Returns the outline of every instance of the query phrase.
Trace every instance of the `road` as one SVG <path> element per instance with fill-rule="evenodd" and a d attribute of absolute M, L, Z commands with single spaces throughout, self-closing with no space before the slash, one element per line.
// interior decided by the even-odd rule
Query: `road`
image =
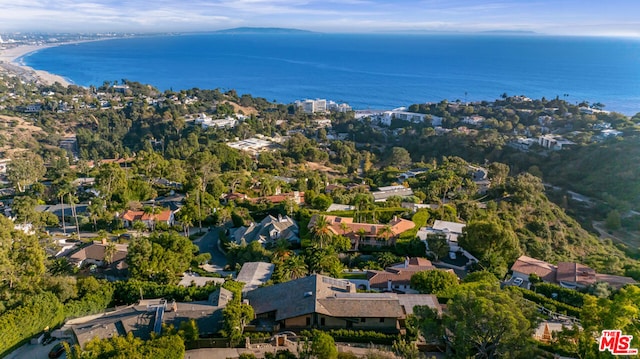
<path fill-rule="evenodd" d="M 211 258 L 210 265 L 203 266 L 203 269 L 212 272 L 217 272 L 225 275 L 229 273 L 222 271 L 227 264 L 225 253 L 221 252 L 218 246 L 219 238 L 219 232 L 220 228 L 214 228 L 208 232 L 201 238 L 192 242 L 199 247 L 200 253 L 204 253 L 206 252 L 211 254 Z"/>

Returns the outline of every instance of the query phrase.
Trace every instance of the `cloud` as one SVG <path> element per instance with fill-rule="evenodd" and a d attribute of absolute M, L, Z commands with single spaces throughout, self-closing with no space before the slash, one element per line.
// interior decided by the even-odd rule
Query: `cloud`
<path fill-rule="evenodd" d="M 96 32 L 101 31 L 204 31 L 236 26 L 267 26 L 296 27 L 315 30 L 348 32 L 414 29 L 435 30 L 461 30 L 465 31 L 499 29 L 522 29 L 542 31 L 585 33 L 595 31 L 622 32 L 632 32 L 637 22 L 633 17 L 640 12 L 640 3 L 623 0 L 608 0 L 605 6 L 602 0 L 565 0 L 561 2 L 550 0 L 321 0 L 140 0 L 133 1 L 125 0 L 5 0 L 5 4 L 0 5 L 0 31 L 35 31 L 39 30 Z M 609 29 L 600 24 L 610 24 Z"/>

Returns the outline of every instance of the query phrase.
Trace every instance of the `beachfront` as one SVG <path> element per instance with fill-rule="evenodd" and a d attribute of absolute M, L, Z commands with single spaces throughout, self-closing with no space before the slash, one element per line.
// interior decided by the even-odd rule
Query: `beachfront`
<path fill-rule="evenodd" d="M 20 77 L 28 81 L 34 81 L 50 85 L 58 82 L 64 86 L 68 86 L 71 83 L 61 76 L 57 75 L 41 70 L 37 70 L 19 63 L 17 60 L 27 54 L 47 48 L 62 45 L 63 44 L 33 45 L 20 45 L 5 49 L 0 49 L 0 73 L 3 72 L 12 74 Z"/>

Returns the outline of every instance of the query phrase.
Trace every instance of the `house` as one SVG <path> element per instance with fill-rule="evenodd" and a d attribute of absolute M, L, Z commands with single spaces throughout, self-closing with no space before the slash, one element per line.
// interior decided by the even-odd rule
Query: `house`
<path fill-rule="evenodd" d="M 7 169 L 8 165 L 11 161 L 11 159 L 7 158 L 3 158 L 5 159 L 0 159 L 0 174 L 2 175 L 6 174 Z"/>
<path fill-rule="evenodd" d="M 385 202 L 390 197 L 394 196 L 405 197 L 412 196 L 413 192 L 411 188 L 400 185 L 394 186 L 379 187 L 378 190 L 370 193 L 374 196 L 374 202 Z"/>
<path fill-rule="evenodd" d="M 474 115 L 470 116 L 466 116 L 459 122 L 471 125 L 477 126 L 481 124 L 485 121 L 485 118 L 483 116 L 478 115 Z"/>
<path fill-rule="evenodd" d="M 236 281 L 245 283 L 242 291 L 245 292 L 250 291 L 259 287 L 269 281 L 275 268 L 275 265 L 271 263 L 259 262 L 245 262 L 242 267 L 236 278 Z"/>
<path fill-rule="evenodd" d="M 350 239 L 354 249 L 357 250 L 360 245 L 382 246 L 383 245 L 394 245 L 396 240 L 399 235 L 415 227 L 414 222 L 400 218 L 396 216 L 387 224 L 354 223 L 353 218 L 325 215 L 324 218 L 327 221 L 329 230 L 335 235 L 341 235 Z M 311 219 L 308 226 L 310 229 L 314 227 L 319 216 L 315 214 Z"/>
<path fill-rule="evenodd" d="M 221 288 L 210 295 L 209 301 L 190 302 L 186 303 L 174 302 L 168 302 L 163 299 L 150 299 L 142 300 L 136 304 L 110 311 L 98 316 L 94 315 L 77 320 L 67 322 L 65 326 L 70 328 L 76 342 L 82 347 L 89 341 L 97 337 L 101 339 L 111 338 L 115 336 L 125 336 L 130 333 L 136 337 L 145 340 L 150 339 L 153 333 L 159 333 L 163 324 L 178 328 L 182 322 L 192 319 L 196 321 L 200 337 L 210 337 L 222 329 L 223 323 L 222 311 L 226 306 L 232 295 L 231 291 Z"/>
<path fill-rule="evenodd" d="M 296 204 L 300 205 L 305 203 L 304 192 L 294 191 L 295 192 L 276 194 L 278 195 L 260 197 L 254 198 L 246 198 L 249 202 L 253 203 L 268 202 L 275 204 L 283 202 L 287 200 L 291 200 Z"/>
<path fill-rule="evenodd" d="M 369 282 L 369 290 L 383 291 L 404 293 L 418 293 L 410 287 L 410 282 L 411 278 L 416 272 L 431 270 L 437 270 L 430 261 L 424 258 L 416 257 L 406 258 L 403 263 L 396 264 L 387 268 L 383 271 L 375 270 L 371 270 L 367 271 L 367 278 Z"/>
<path fill-rule="evenodd" d="M 461 249 L 458 244 L 458 237 L 462 235 L 465 224 L 446 221 L 436 220 L 431 227 L 423 227 L 418 230 L 417 235 L 421 240 L 426 242 L 428 235 L 444 235 L 446 238 L 450 248 L 450 252 L 456 252 Z"/>
<path fill-rule="evenodd" d="M 523 255 L 517 259 L 511 268 L 514 277 L 519 277 L 524 280 L 528 280 L 531 274 L 535 274 L 545 282 L 551 283 L 555 283 L 557 268 L 553 265 L 543 261 Z"/>
<path fill-rule="evenodd" d="M 135 221 L 140 221 L 145 224 L 148 228 L 152 228 L 159 223 L 164 223 L 170 226 L 174 226 L 175 222 L 174 212 L 169 209 L 164 209 L 157 214 L 151 213 L 145 213 L 144 211 L 136 210 L 128 210 L 123 213 L 120 217 L 123 221 L 123 225 L 126 229 L 132 227 Z"/>
<path fill-rule="evenodd" d="M 380 124 L 384 125 L 389 126 L 394 119 L 411 122 L 418 123 L 423 123 L 430 120 L 433 127 L 441 124 L 442 118 L 426 114 L 417 113 L 405 111 L 405 108 L 400 108 L 389 111 L 385 111 L 381 113 L 376 114 L 376 117 L 380 123 Z"/>
<path fill-rule="evenodd" d="M 556 284 L 569 289 L 576 289 L 585 288 L 597 282 L 605 282 L 615 289 L 619 289 L 625 285 L 638 283 L 633 278 L 606 274 L 599 274 L 593 269 L 579 263 L 569 262 L 559 262 L 557 266 L 543 261 L 526 256 L 521 256 L 516 261 L 511 268 L 514 277 L 521 278 L 528 282 L 530 274 L 534 274 L 541 278 L 544 282 Z"/>
<path fill-rule="evenodd" d="M 226 203 L 228 203 L 232 201 L 237 201 L 247 199 L 248 197 L 246 194 L 234 192 L 230 192 L 222 195 L 222 200 Z"/>
<path fill-rule="evenodd" d="M 612 129 L 604 129 L 602 130 L 601 131 L 601 136 L 605 138 L 613 137 L 617 137 L 623 135 L 623 132 L 621 131 L 616 130 Z"/>
<path fill-rule="evenodd" d="M 105 267 L 107 265 L 113 269 L 122 270 L 128 268 L 126 261 L 128 250 L 128 244 L 109 243 L 105 240 L 101 241 L 95 241 L 91 244 L 85 247 L 81 248 L 77 251 L 67 256 L 70 263 L 75 265 L 79 268 L 88 265 L 95 265 L 99 267 Z M 108 248 L 112 245 L 111 249 Z"/>
<path fill-rule="evenodd" d="M 301 108 L 304 113 L 310 114 L 320 112 L 327 112 L 327 99 L 316 99 L 314 100 L 310 99 L 306 99 L 302 101 L 296 101 L 295 104 L 297 107 Z"/>
<path fill-rule="evenodd" d="M 555 150 L 561 150 L 571 145 L 575 145 L 575 143 L 571 141 L 567 140 L 562 137 L 555 135 L 543 135 L 539 137 L 538 144 L 543 147 L 548 149 Z"/>
<path fill-rule="evenodd" d="M 413 178 L 420 174 L 425 173 L 429 170 L 426 168 L 419 168 L 417 169 L 412 169 L 405 172 L 399 175 L 398 174 L 398 179 L 401 180 L 405 180 L 411 178 Z"/>
<path fill-rule="evenodd" d="M 300 241 L 298 224 L 291 217 L 278 215 L 278 217 L 276 217 L 269 215 L 259 223 L 252 222 L 248 227 L 241 227 L 235 230 L 233 234 L 233 239 L 237 244 L 246 243 L 250 243 L 254 241 L 258 241 L 262 244 L 275 242 L 281 239 L 296 243 Z"/>
<path fill-rule="evenodd" d="M 336 329 L 371 330 L 388 333 L 398 333 L 404 325 L 405 314 L 412 312 L 414 305 L 428 305 L 439 311 L 438 300 L 429 295 L 419 295 L 415 297 L 403 297 L 395 293 L 357 293 L 354 285 L 347 281 L 319 275 L 313 275 L 276 285 L 258 288 L 247 293 L 244 297 L 254 309 L 257 321 L 273 330 L 288 330 L 297 331 L 314 328 L 325 330 Z"/>

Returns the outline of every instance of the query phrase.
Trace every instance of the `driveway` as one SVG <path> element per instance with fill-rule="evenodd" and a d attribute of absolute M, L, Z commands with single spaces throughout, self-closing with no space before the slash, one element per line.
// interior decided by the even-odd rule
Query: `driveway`
<path fill-rule="evenodd" d="M 33 344 L 27 343 L 17 349 L 13 352 L 8 355 L 5 359 L 20 359 L 24 358 L 37 359 L 44 359 L 48 358 L 48 352 L 61 340 L 56 340 L 45 346 L 41 344 Z M 60 358 L 66 358 L 66 354 L 63 354 Z"/>
<path fill-rule="evenodd" d="M 213 228 L 213 229 L 200 238 L 192 242 L 199 247 L 200 253 L 210 253 L 211 257 L 210 264 L 203 265 L 202 268 L 210 272 L 215 272 L 225 275 L 230 274 L 234 272 L 226 272 L 223 270 L 227 263 L 226 257 L 224 253 L 220 251 L 218 244 L 219 240 L 219 228 Z"/>

